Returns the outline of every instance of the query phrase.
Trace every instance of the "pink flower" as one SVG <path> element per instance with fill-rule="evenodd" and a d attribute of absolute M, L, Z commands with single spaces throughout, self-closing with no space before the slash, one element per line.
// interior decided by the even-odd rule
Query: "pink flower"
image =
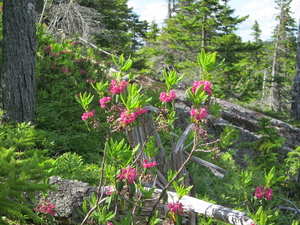
<path fill-rule="evenodd" d="M 133 111 L 137 111 L 135 113 L 136 117 L 137 117 L 147 112 L 147 109 L 145 108 L 139 109 L 141 108 L 137 108 Z"/>
<path fill-rule="evenodd" d="M 105 194 L 107 195 L 111 195 L 112 193 L 111 186 L 108 186 L 106 189 Z"/>
<path fill-rule="evenodd" d="M 261 186 L 260 186 L 256 188 L 255 191 L 255 197 L 259 199 L 263 199 L 264 193 L 264 188 Z"/>
<path fill-rule="evenodd" d="M 55 211 L 56 207 L 55 205 L 50 203 L 50 202 L 47 201 L 42 204 L 44 205 L 39 204 L 36 206 L 35 211 L 39 211 L 43 213 L 47 213 L 53 216 L 55 215 Z"/>
<path fill-rule="evenodd" d="M 80 70 L 80 74 L 83 75 L 87 74 L 87 71 L 85 70 Z"/>
<path fill-rule="evenodd" d="M 171 212 L 175 213 L 177 212 L 179 216 L 183 215 L 183 204 L 181 203 L 170 203 L 168 204 L 168 208 L 169 208 Z"/>
<path fill-rule="evenodd" d="M 123 124 L 127 124 L 131 123 L 135 121 L 136 115 L 135 113 L 128 113 L 126 108 L 120 115 L 121 119 L 120 120 Z"/>
<path fill-rule="evenodd" d="M 111 222 L 108 222 L 107 225 L 115 225 Z"/>
<path fill-rule="evenodd" d="M 192 92 L 195 93 L 200 86 L 203 85 L 203 90 L 207 92 L 207 94 L 211 96 L 212 94 L 211 85 L 210 81 L 194 81 L 193 88 L 192 87 Z"/>
<path fill-rule="evenodd" d="M 67 74 L 68 72 L 69 74 L 69 71 L 68 67 L 62 67 L 61 70 L 62 72 Z"/>
<path fill-rule="evenodd" d="M 161 101 L 166 102 L 166 103 L 171 101 L 176 98 L 176 94 L 175 92 L 171 90 L 169 93 L 165 93 L 165 92 L 160 93 L 160 97 L 159 98 Z"/>
<path fill-rule="evenodd" d="M 60 51 L 59 54 L 63 55 L 69 52 L 68 50 L 62 50 L 64 51 Z"/>
<path fill-rule="evenodd" d="M 90 83 L 95 83 L 95 81 L 90 79 L 88 79 L 87 82 Z"/>
<path fill-rule="evenodd" d="M 75 45 L 79 44 L 79 42 L 75 41 L 73 41 L 72 44 Z"/>
<path fill-rule="evenodd" d="M 268 202 L 269 201 L 272 199 L 273 192 L 271 188 L 267 186 L 267 187 L 264 188 L 264 187 L 260 185 L 260 186 L 255 189 L 255 194 L 254 194 L 256 198 L 261 199 L 265 198 Z"/>
<path fill-rule="evenodd" d="M 143 108 L 142 109 L 138 108 L 134 109 L 134 110 L 130 112 L 126 109 L 120 114 L 121 119 L 119 120 L 124 124 L 128 124 L 134 122 L 136 118 L 140 116 L 142 114 L 147 112 L 147 109 Z"/>
<path fill-rule="evenodd" d="M 119 183 L 122 179 L 126 179 L 130 185 L 131 184 L 132 184 L 136 178 L 137 175 L 136 170 L 135 168 L 131 168 L 131 166 L 128 166 L 127 169 L 123 169 L 121 170 L 121 174 L 118 174 L 117 182 L 118 181 Z"/>
<path fill-rule="evenodd" d="M 51 46 L 46 46 L 44 49 L 45 52 L 50 52 L 52 48 Z"/>
<path fill-rule="evenodd" d="M 104 97 L 100 99 L 99 102 L 102 108 L 105 108 L 106 107 L 106 103 L 110 101 L 111 101 L 112 98 L 110 97 Z"/>
<path fill-rule="evenodd" d="M 193 109 L 190 111 L 190 115 L 196 119 L 194 120 L 200 120 L 206 117 L 207 115 L 207 110 L 204 108 L 200 108 L 202 109 Z"/>
<path fill-rule="evenodd" d="M 152 162 L 148 162 L 148 160 L 146 159 L 144 159 L 143 167 L 145 168 L 149 168 L 153 167 L 157 165 L 156 161 Z"/>
<path fill-rule="evenodd" d="M 119 85 L 118 85 L 116 80 L 111 80 L 110 89 L 111 95 L 112 95 L 120 93 L 124 94 L 124 88 L 128 87 L 127 86 L 126 81 L 124 80 L 121 81 Z"/>
<path fill-rule="evenodd" d="M 89 118 L 95 117 L 96 115 L 95 116 L 96 113 L 94 109 L 90 112 L 91 111 L 85 111 L 87 112 L 83 113 L 82 117 L 81 117 L 83 121 L 85 121 Z"/>
<path fill-rule="evenodd" d="M 52 52 L 50 52 L 50 55 L 56 58 L 58 58 L 58 55 L 56 53 Z"/>
<path fill-rule="evenodd" d="M 271 188 L 270 187 L 266 187 L 264 194 L 267 201 L 270 201 L 272 198 L 273 192 Z"/>

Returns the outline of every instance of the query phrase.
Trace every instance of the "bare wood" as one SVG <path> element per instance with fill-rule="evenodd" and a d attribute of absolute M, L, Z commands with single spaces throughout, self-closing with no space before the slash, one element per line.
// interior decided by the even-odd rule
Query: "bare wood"
<path fill-rule="evenodd" d="M 229 208 L 214 204 L 204 201 L 188 196 L 185 196 L 179 200 L 179 202 L 183 204 L 185 212 L 190 213 L 194 213 L 203 215 L 208 216 L 221 221 L 236 225 L 249 225 L 255 222 L 251 219 L 250 219 L 246 213 L 242 212 Z M 173 203 L 178 202 L 178 195 L 176 193 L 172 192 L 167 192 L 168 196 L 168 201 L 169 203 Z M 156 188 L 155 193 L 161 193 L 161 190 L 157 189 Z"/>
<path fill-rule="evenodd" d="M 222 169 L 222 168 L 217 166 L 202 159 L 194 156 L 192 156 L 191 159 L 191 161 L 207 168 L 211 170 L 212 173 L 216 176 L 220 178 L 223 178 L 224 176 L 227 172 L 226 170 Z M 187 157 L 189 154 L 186 152 L 184 152 L 184 155 Z"/>

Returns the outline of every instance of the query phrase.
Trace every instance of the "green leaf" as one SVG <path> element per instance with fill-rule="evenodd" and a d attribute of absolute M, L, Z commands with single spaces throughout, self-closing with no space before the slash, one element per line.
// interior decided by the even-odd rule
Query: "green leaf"
<path fill-rule="evenodd" d="M 119 66 L 115 59 L 115 57 L 116 56 L 112 55 L 112 60 L 115 66 L 118 68 Z"/>
<path fill-rule="evenodd" d="M 132 65 L 132 63 L 133 63 L 131 59 L 128 59 L 125 64 L 125 65 L 122 66 L 121 71 L 126 71 L 130 69 Z"/>
<path fill-rule="evenodd" d="M 119 65 L 122 66 L 124 65 L 124 59 L 125 61 L 124 56 L 122 53 L 119 58 Z"/>

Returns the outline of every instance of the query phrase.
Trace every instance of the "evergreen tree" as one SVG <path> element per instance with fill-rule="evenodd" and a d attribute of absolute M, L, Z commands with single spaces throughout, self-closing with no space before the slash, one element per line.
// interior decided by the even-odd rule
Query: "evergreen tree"
<path fill-rule="evenodd" d="M 300 24 L 299 22 L 298 33 L 297 47 L 296 64 L 296 72 L 294 80 L 293 96 L 292 100 L 291 111 L 291 117 L 293 117 L 297 119 L 298 120 L 300 120 Z M 300 20 L 299 21 L 300 23 Z"/>
<path fill-rule="evenodd" d="M 162 31 L 158 38 L 157 44 L 153 46 L 155 54 L 150 60 L 154 74 L 160 74 L 163 68 L 171 69 L 175 69 L 180 73 L 185 73 L 189 74 L 189 79 L 199 79 L 200 73 L 196 68 L 197 64 L 195 60 L 198 53 L 199 53 L 203 47 L 206 51 L 217 52 L 219 56 L 219 60 L 225 59 L 225 64 L 222 70 L 222 76 L 218 75 L 215 82 L 215 93 L 225 96 L 233 92 L 233 90 L 238 89 L 238 83 L 244 91 L 244 81 L 240 82 L 244 71 L 243 64 L 239 63 L 245 58 L 245 52 L 256 50 L 257 46 L 250 43 L 243 43 L 240 37 L 234 33 L 237 29 L 237 25 L 246 20 L 247 16 L 241 18 L 233 16 L 234 10 L 227 5 L 228 1 L 208 0 L 197 1 L 195 0 L 179 0 L 176 4 L 175 11 L 177 12 L 171 18 L 166 20 L 165 26 L 163 26 Z"/>
<path fill-rule="evenodd" d="M 254 37 L 254 41 L 257 43 L 261 43 L 262 41 L 260 38 L 262 30 L 261 30 L 259 25 L 256 19 L 255 22 L 253 26 L 252 27 L 253 33 L 250 34 Z"/>
<path fill-rule="evenodd" d="M 37 191 L 46 191 L 50 186 L 45 182 L 51 174 L 49 173 L 52 163 L 45 156 L 45 150 L 38 149 L 39 142 L 45 141 L 41 132 L 36 131 L 34 127 L 29 124 L 23 123 L 16 126 L 1 124 L 1 117 L 0 120 L 0 190 L 0 224 L 10 224 L 12 223 L 6 223 L 5 217 L 11 220 L 16 220 L 22 223 L 22 219 L 31 219 L 41 224 L 42 220 L 34 214 L 34 205 Z"/>
<path fill-rule="evenodd" d="M 151 63 L 148 59 L 151 57 L 156 56 L 156 57 L 160 54 L 157 48 L 158 45 L 157 40 L 158 37 L 160 32 L 160 29 L 155 21 L 151 21 L 153 22 L 150 24 L 148 32 L 145 33 L 145 37 L 143 39 L 144 44 L 142 48 L 140 48 L 136 53 L 135 51 L 133 59 L 135 60 L 133 67 L 134 68 L 140 70 L 141 73 L 151 74 L 153 76 L 155 75 L 147 68 L 153 68 L 152 61 Z"/>
<path fill-rule="evenodd" d="M 103 47 L 109 51 L 118 54 L 123 53 L 128 54 L 132 54 L 138 47 L 142 45 L 141 41 L 142 41 L 146 32 L 148 28 L 148 24 L 147 21 L 140 21 L 138 17 L 127 4 L 128 0 L 96 0 L 94 1 L 80 1 L 81 4 L 88 4 L 93 6 L 102 16 L 102 20 L 104 24 L 105 29 L 95 37 L 99 46 Z"/>
<path fill-rule="evenodd" d="M 294 74 L 295 64 L 296 42 L 296 37 L 295 35 L 296 27 L 297 29 L 295 20 L 291 17 L 290 4 L 293 0 L 275 0 L 279 13 L 276 17 L 278 24 L 275 29 L 273 37 L 274 39 L 274 45 L 272 66 L 271 81 L 271 108 L 276 111 L 282 111 L 282 101 L 285 99 L 291 99 L 290 93 L 292 82 L 292 77 Z"/>

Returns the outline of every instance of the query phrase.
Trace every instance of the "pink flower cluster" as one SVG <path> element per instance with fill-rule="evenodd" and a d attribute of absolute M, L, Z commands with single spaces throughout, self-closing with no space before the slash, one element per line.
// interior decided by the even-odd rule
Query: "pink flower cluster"
<path fill-rule="evenodd" d="M 83 75 L 87 74 L 87 71 L 85 70 L 80 70 L 80 74 Z"/>
<path fill-rule="evenodd" d="M 64 50 L 59 52 L 60 55 L 63 55 L 70 52 L 68 50 Z"/>
<path fill-rule="evenodd" d="M 193 109 L 190 111 L 190 115 L 196 119 L 194 120 L 198 120 L 198 121 L 206 117 L 207 115 L 207 110 L 204 108 L 200 108 L 202 109 Z"/>
<path fill-rule="evenodd" d="M 111 186 L 108 186 L 106 189 L 105 194 L 107 195 L 111 195 L 112 194 L 112 190 Z"/>
<path fill-rule="evenodd" d="M 124 80 L 121 81 L 119 85 L 118 85 L 116 80 L 111 80 L 110 89 L 111 95 L 112 95 L 120 93 L 124 94 L 124 88 L 128 87 L 127 86 L 126 81 Z"/>
<path fill-rule="evenodd" d="M 90 79 L 87 80 L 88 83 L 93 83 L 91 84 L 95 83 L 95 81 Z"/>
<path fill-rule="evenodd" d="M 142 114 L 147 112 L 148 111 L 144 108 L 140 109 L 141 108 L 139 108 L 135 109 L 133 112 L 129 112 L 126 108 L 120 115 L 121 119 L 120 121 L 124 124 L 128 124 L 134 122 L 136 118 Z"/>
<path fill-rule="evenodd" d="M 102 108 L 105 108 L 106 107 L 106 103 L 110 101 L 111 101 L 112 98 L 110 97 L 104 97 L 100 99 L 99 102 Z"/>
<path fill-rule="evenodd" d="M 45 52 L 50 52 L 52 48 L 51 46 L 46 46 L 44 49 Z"/>
<path fill-rule="evenodd" d="M 55 210 L 56 206 L 55 205 L 50 203 L 51 202 L 46 201 L 45 203 L 41 205 L 42 204 L 39 204 L 36 206 L 35 211 L 39 211 L 43 213 L 47 213 L 51 215 L 52 216 L 56 215 L 55 214 Z"/>
<path fill-rule="evenodd" d="M 271 188 L 269 187 L 264 188 L 264 187 L 260 185 L 260 186 L 255 189 L 255 194 L 254 194 L 256 198 L 261 199 L 265 198 L 266 200 L 270 201 L 272 198 L 273 192 Z"/>
<path fill-rule="evenodd" d="M 131 168 L 131 166 L 128 166 L 127 169 L 123 169 L 121 170 L 121 174 L 118 174 L 117 182 L 118 181 L 119 183 L 122 179 L 126 179 L 130 185 L 131 184 L 132 184 L 136 178 L 137 174 L 136 170 L 135 168 Z"/>
<path fill-rule="evenodd" d="M 85 121 L 89 118 L 95 117 L 96 116 L 96 112 L 94 109 L 91 111 L 87 111 L 84 113 L 83 113 L 82 117 L 81 117 L 83 121 Z"/>
<path fill-rule="evenodd" d="M 61 72 L 66 73 L 66 74 L 69 73 L 69 68 L 67 67 L 62 67 L 61 70 Z"/>
<path fill-rule="evenodd" d="M 200 86 L 203 85 L 203 90 L 207 92 L 208 95 L 212 96 L 211 84 L 210 81 L 194 81 L 193 88 L 192 87 L 192 92 L 195 93 Z"/>
<path fill-rule="evenodd" d="M 144 159 L 143 167 L 145 168 L 149 168 L 153 167 L 157 165 L 156 161 L 152 162 L 150 162 L 146 159 Z"/>
<path fill-rule="evenodd" d="M 50 55 L 56 58 L 58 58 L 58 55 L 56 53 L 52 52 L 50 52 Z"/>
<path fill-rule="evenodd" d="M 165 92 L 160 93 L 160 97 L 159 98 L 161 101 L 166 102 L 166 103 L 171 101 L 176 98 L 176 94 L 175 92 L 171 90 L 169 93 L 165 93 Z"/>
<path fill-rule="evenodd" d="M 170 210 L 170 211 L 174 213 L 177 212 L 179 216 L 183 215 L 183 204 L 181 203 L 170 203 L 169 202 L 168 207 Z"/>

